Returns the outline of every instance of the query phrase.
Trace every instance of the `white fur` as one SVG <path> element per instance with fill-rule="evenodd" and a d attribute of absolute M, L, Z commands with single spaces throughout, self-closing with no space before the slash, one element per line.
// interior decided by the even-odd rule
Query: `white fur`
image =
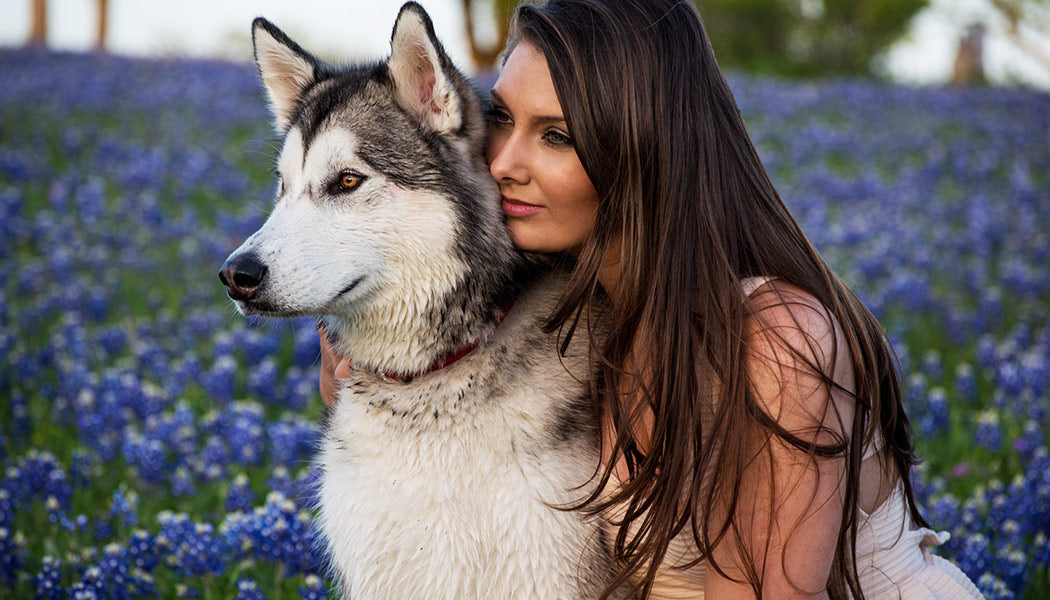
<path fill-rule="evenodd" d="M 422 370 L 432 362 L 419 345 L 425 326 L 423 311 L 459 283 L 465 268 L 451 253 L 454 218 L 448 202 L 436 195 L 400 188 L 356 157 L 357 138 L 345 129 L 330 129 L 317 134 L 305 156 L 301 132 L 295 127 L 288 134 L 277 165 L 282 179 L 281 194 L 264 226 L 244 242 L 233 254 L 255 252 L 269 268 L 264 300 L 281 309 L 283 315 L 308 314 L 345 314 L 347 318 L 332 322 L 344 350 L 352 347 L 355 363 L 367 368 L 394 362 L 408 371 Z M 346 168 L 362 174 L 367 178 L 354 192 L 334 198 L 320 198 L 318 192 Z M 356 288 L 345 294 L 338 293 L 358 278 L 364 278 Z M 420 335 L 405 337 L 415 323 Z"/>
<path fill-rule="evenodd" d="M 529 354 L 526 369 L 518 373 L 503 370 L 493 376 L 501 350 L 536 332 L 537 316 L 550 306 L 543 298 L 524 298 L 485 346 L 442 371 L 399 387 L 359 371 L 343 392 L 330 420 L 321 457 L 324 473 L 321 501 L 322 525 L 346 594 L 357 600 L 388 598 L 578 598 L 596 578 L 593 569 L 597 527 L 578 513 L 551 508 L 581 499 L 597 459 L 594 446 L 580 440 L 560 446 L 552 437 L 556 413 L 582 389 L 559 363 L 553 341 Z M 565 367 L 585 374 L 587 357 L 577 342 Z"/>
<path fill-rule="evenodd" d="M 414 10 L 403 11 L 396 24 L 392 42 L 392 53 L 389 65 L 392 77 L 397 83 L 396 91 L 399 101 L 423 123 L 435 132 L 449 133 L 457 129 L 462 123 L 460 99 L 452 83 L 444 73 L 439 62 L 438 54 L 429 37 L 423 22 Z"/>
<path fill-rule="evenodd" d="M 313 63 L 276 39 L 263 26 L 257 25 L 253 27 L 253 41 L 263 83 L 267 90 L 275 120 L 275 129 L 280 133 L 287 129 L 290 124 L 296 104 L 304 89 L 313 81 L 315 76 Z"/>

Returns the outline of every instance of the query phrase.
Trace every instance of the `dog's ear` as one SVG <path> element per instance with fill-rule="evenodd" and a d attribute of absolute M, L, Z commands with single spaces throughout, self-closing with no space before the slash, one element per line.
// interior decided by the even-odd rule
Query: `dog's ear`
<path fill-rule="evenodd" d="M 279 29 L 267 20 L 260 17 L 254 20 L 252 26 L 252 35 L 255 60 L 264 86 L 268 94 L 275 119 L 275 128 L 283 134 L 290 125 L 302 93 L 315 81 L 318 69 L 318 61 L 289 38 Z"/>
<path fill-rule="evenodd" d="M 436 36 L 429 16 L 419 4 L 408 2 L 402 6 L 393 30 L 391 42 L 391 55 L 388 66 L 398 102 L 424 126 L 433 131 L 441 133 L 450 133 L 459 128 L 462 123 L 463 102 L 454 82 L 459 76 Z"/>

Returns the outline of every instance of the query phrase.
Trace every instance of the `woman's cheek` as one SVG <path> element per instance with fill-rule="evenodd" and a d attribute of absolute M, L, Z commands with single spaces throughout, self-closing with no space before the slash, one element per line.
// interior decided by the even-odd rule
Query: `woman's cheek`
<path fill-rule="evenodd" d="M 490 167 L 491 174 L 491 164 L 499 152 L 505 140 L 506 135 L 502 128 L 492 125 L 488 125 L 485 146 L 485 153 L 484 151 L 486 165 Z"/>

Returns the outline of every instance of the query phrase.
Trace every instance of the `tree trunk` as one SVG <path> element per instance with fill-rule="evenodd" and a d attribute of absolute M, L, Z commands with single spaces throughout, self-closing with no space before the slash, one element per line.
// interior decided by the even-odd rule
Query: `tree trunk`
<path fill-rule="evenodd" d="M 31 26 L 28 40 L 28 44 L 33 46 L 46 47 L 47 43 L 47 4 L 46 0 L 31 0 Z"/>
<path fill-rule="evenodd" d="M 98 15 L 97 26 L 97 35 L 95 47 L 96 51 L 102 52 L 106 52 L 106 41 L 108 26 L 108 0 L 97 0 L 96 3 Z"/>
<path fill-rule="evenodd" d="M 472 9 L 475 2 L 471 0 L 462 0 L 465 27 L 471 58 L 477 73 L 492 70 L 501 51 L 509 29 L 509 2 L 494 0 L 488 0 L 493 6 L 496 16 L 497 42 L 488 47 L 481 47 L 477 39 L 475 23 L 473 17 Z"/>
<path fill-rule="evenodd" d="M 986 80 L 983 65 L 983 41 L 985 33 L 985 28 L 983 24 L 976 24 L 969 27 L 966 34 L 960 41 L 953 67 L 953 71 L 950 82 L 956 85 L 982 83 Z"/>

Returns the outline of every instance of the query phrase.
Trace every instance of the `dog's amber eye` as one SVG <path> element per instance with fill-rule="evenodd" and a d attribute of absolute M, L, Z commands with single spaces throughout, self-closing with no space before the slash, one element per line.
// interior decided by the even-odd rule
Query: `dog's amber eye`
<path fill-rule="evenodd" d="M 362 181 L 361 177 L 352 173 L 345 173 L 340 176 L 339 184 L 341 189 L 345 191 L 353 190 L 360 185 Z"/>

